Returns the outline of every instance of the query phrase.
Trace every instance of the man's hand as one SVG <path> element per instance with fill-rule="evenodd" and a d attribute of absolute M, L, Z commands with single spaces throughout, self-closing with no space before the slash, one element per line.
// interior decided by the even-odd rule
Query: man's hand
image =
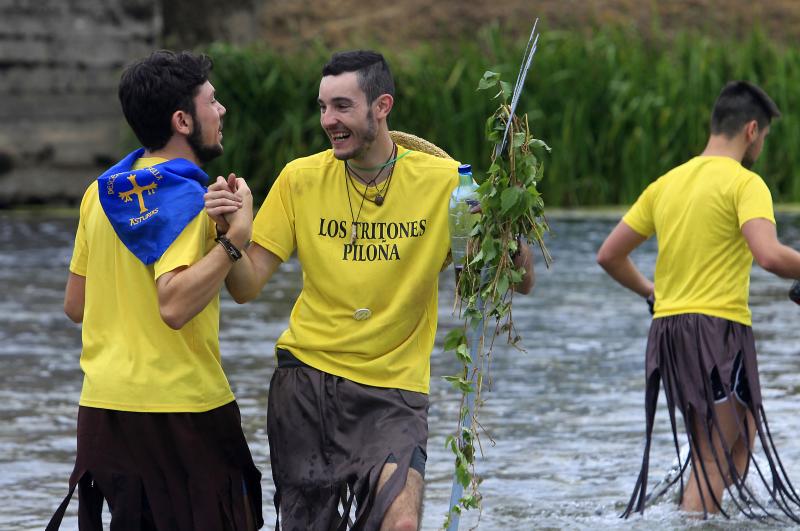
<path fill-rule="evenodd" d="M 226 232 L 228 238 L 238 247 L 243 250 L 250 241 L 252 235 L 253 217 L 253 200 L 251 191 L 243 178 L 236 178 L 234 174 L 230 174 L 233 179 L 229 179 L 228 184 L 230 190 L 231 184 L 234 188 L 234 201 L 238 203 L 239 207 L 228 214 L 224 216 L 228 224 Z"/>
<path fill-rule="evenodd" d="M 654 309 L 655 299 L 654 294 L 651 293 L 651 294 L 646 297 L 646 301 L 648 305 L 650 314 L 654 316 Z"/>
<path fill-rule="evenodd" d="M 228 231 L 229 227 L 228 215 L 232 214 L 242 208 L 242 197 L 236 195 L 240 180 L 244 184 L 244 179 L 238 178 L 232 172 L 226 179 L 219 175 L 215 182 L 209 186 L 207 192 L 204 196 L 206 210 L 208 214 L 216 224 L 219 231 L 225 233 Z M 251 203 L 251 221 L 252 219 L 252 197 L 249 189 L 245 183 Z"/>

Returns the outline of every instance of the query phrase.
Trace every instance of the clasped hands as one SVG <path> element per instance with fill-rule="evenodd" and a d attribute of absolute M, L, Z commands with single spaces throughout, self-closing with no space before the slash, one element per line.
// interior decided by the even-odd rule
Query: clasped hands
<path fill-rule="evenodd" d="M 216 224 L 218 233 L 224 233 L 238 246 L 245 246 L 250 239 L 252 231 L 253 213 L 253 200 L 251 191 L 243 178 L 237 177 L 235 173 L 230 173 L 227 179 L 221 176 L 217 177 L 215 182 L 209 186 L 204 197 L 205 208 L 207 213 Z"/>

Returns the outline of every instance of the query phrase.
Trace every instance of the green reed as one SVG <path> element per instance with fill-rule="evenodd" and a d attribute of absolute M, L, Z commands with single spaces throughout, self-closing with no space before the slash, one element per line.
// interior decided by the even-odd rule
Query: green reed
<path fill-rule="evenodd" d="M 785 115 L 775 123 L 755 170 L 765 177 L 777 202 L 800 202 L 800 130 L 796 113 L 800 103 L 800 51 L 773 43 L 758 29 L 745 39 L 714 40 L 695 32 L 669 37 L 655 33 L 643 36 L 615 27 L 586 34 L 575 32 L 544 32 L 517 111 L 529 117 L 532 135 L 546 139 L 554 149 L 547 161 L 546 178 L 539 188 L 550 206 L 630 204 L 650 181 L 701 151 L 707 138 L 710 109 L 724 82 L 740 78 L 758 83 L 773 97 Z M 329 147 L 320 126 L 316 101 L 321 68 L 330 52 L 318 45 L 288 57 L 266 50 L 214 45 L 208 50 L 215 62 L 213 77 L 219 98 L 229 110 L 225 120 L 225 156 L 211 167 L 213 173 L 232 170 L 248 178 L 257 197 L 262 198 L 282 166 L 291 159 Z M 460 42 L 437 43 L 397 53 L 385 52 L 396 78 L 397 92 L 389 126 L 432 140 L 460 161 L 472 163 L 478 172 L 489 167 L 489 153 L 483 137 L 485 117 L 492 113 L 485 97 L 474 88 L 485 70 L 493 70 L 512 80 L 520 61 L 525 43 L 507 38 L 498 28 L 489 26 Z"/>

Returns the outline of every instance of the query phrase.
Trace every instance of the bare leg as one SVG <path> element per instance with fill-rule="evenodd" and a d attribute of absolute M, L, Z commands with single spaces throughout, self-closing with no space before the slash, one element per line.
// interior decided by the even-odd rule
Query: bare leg
<path fill-rule="evenodd" d="M 424 481 L 420 473 L 416 470 L 409 468 L 406 484 L 387 510 L 381 526 L 381 531 L 418 531 L 421 514 Z M 379 492 L 397 467 L 397 463 L 388 463 L 383 466 L 378 482 L 378 490 Z"/>
<path fill-rule="evenodd" d="M 704 419 L 695 417 L 691 426 L 694 443 L 691 448 L 692 458 L 691 472 L 681 505 L 682 510 L 690 512 L 702 512 L 704 508 L 710 513 L 717 513 L 719 510 L 714 502 L 715 498 L 720 504 L 725 487 L 732 482 L 724 449 L 728 448 L 732 454 L 737 473 L 741 476 L 747 466 L 749 450 L 752 446 L 755 432 L 755 423 L 750 414 L 732 395 L 727 400 L 714 406 L 719 425 L 719 433 L 712 425 L 711 429 L 711 442 L 708 437 Z M 745 421 L 749 429 L 749 441 L 744 436 Z"/>

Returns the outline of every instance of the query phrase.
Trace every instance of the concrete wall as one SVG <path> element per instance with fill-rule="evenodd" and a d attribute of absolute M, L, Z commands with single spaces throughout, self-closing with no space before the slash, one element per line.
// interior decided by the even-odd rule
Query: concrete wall
<path fill-rule="evenodd" d="M 26 203 L 77 204 L 85 186 L 121 154 L 124 122 L 116 95 L 116 90 L 121 70 L 131 60 L 145 55 L 155 47 L 161 33 L 161 14 L 157 0 L 0 0 L 0 206 Z"/>

